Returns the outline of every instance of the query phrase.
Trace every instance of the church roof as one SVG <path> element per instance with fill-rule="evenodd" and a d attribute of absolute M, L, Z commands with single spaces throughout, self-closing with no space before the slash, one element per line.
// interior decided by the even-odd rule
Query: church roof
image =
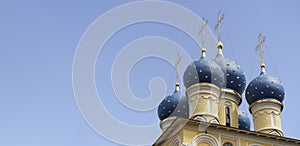
<path fill-rule="evenodd" d="M 210 123 L 191 120 L 180 118 L 176 118 L 173 122 L 166 130 L 158 139 L 153 145 L 154 146 L 159 146 L 165 144 L 170 139 L 178 133 L 181 129 L 186 128 L 198 130 L 207 132 L 207 129 L 211 128 L 213 129 L 227 131 L 244 135 L 252 136 L 256 136 L 261 138 L 265 138 L 271 140 L 287 142 L 293 144 L 300 144 L 300 140 L 279 136 L 272 135 L 253 131 L 244 130 L 232 127 L 229 127 L 217 124 Z"/>

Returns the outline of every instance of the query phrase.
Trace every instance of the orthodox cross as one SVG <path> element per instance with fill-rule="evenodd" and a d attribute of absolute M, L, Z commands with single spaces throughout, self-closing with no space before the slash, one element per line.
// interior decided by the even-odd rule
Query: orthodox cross
<path fill-rule="evenodd" d="M 202 44 L 202 48 L 204 48 L 205 39 L 204 35 L 204 31 L 207 25 L 208 21 L 206 20 L 202 17 L 202 26 L 199 32 L 199 36 L 201 34 L 202 39 L 201 46 Z"/>
<path fill-rule="evenodd" d="M 261 32 L 258 37 L 259 41 L 258 45 L 256 46 L 255 50 L 259 52 L 260 56 L 260 63 L 263 64 L 264 62 L 264 58 L 263 45 L 266 39 L 266 37 L 264 36 L 262 36 Z"/>
<path fill-rule="evenodd" d="M 218 13 L 218 21 L 214 29 L 215 29 L 215 32 L 218 28 L 218 41 L 222 40 L 221 39 L 221 34 L 220 29 L 221 23 L 224 18 L 224 14 L 222 12 L 222 15 L 220 10 Z"/>

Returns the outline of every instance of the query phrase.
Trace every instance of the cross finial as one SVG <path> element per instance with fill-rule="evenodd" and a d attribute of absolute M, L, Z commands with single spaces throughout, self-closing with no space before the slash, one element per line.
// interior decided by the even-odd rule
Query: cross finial
<path fill-rule="evenodd" d="M 178 84 L 179 80 L 179 76 L 178 67 L 181 61 L 181 57 L 182 58 L 179 54 L 178 52 L 177 54 L 176 63 L 175 63 L 176 77 L 176 81 Z"/>
<path fill-rule="evenodd" d="M 202 17 L 202 26 L 199 32 L 199 34 L 201 34 L 202 39 L 201 46 L 202 44 L 202 48 L 204 48 L 205 39 L 204 35 L 204 31 L 207 25 L 208 21 L 206 20 L 204 20 L 206 19 Z"/>
<path fill-rule="evenodd" d="M 263 45 L 266 39 L 266 37 L 264 36 L 262 36 L 261 32 L 258 37 L 259 41 L 259 42 L 255 49 L 257 51 L 259 51 L 260 57 L 260 61 L 261 65 L 264 64 L 264 58 Z"/>
<path fill-rule="evenodd" d="M 221 39 L 221 33 L 220 29 L 221 23 L 224 18 L 224 14 L 223 13 L 222 14 L 220 10 L 218 13 L 218 21 L 214 29 L 215 29 L 215 32 L 218 28 L 218 41 L 222 40 Z"/>

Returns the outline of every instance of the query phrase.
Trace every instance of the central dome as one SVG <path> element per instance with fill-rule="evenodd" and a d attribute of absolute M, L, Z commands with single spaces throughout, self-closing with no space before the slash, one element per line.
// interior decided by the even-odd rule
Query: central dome
<path fill-rule="evenodd" d="M 222 46 L 221 42 L 219 42 L 217 47 L 218 49 L 219 50 L 217 55 L 214 60 L 221 68 L 223 70 L 225 78 L 225 84 L 226 82 L 225 88 L 230 89 L 231 89 L 237 92 L 241 95 L 244 91 L 246 86 L 246 80 L 244 71 L 233 61 L 229 60 L 229 59 L 224 57 L 222 51 L 223 46 Z"/>
<path fill-rule="evenodd" d="M 222 87 L 224 83 L 224 75 L 222 70 L 219 65 L 218 66 L 215 62 L 207 60 L 206 57 L 206 50 L 204 49 L 202 49 L 202 54 L 200 59 L 196 61 L 193 61 L 186 69 L 183 76 L 183 79 L 185 87 L 188 88 L 193 85 L 199 83 L 210 83 L 214 84 L 219 87 Z"/>

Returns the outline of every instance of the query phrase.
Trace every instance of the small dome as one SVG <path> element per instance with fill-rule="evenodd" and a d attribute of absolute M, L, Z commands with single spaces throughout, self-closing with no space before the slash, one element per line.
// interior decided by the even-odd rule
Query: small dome
<path fill-rule="evenodd" d="M 248 130 L 250 130 L 251 127 L 251 123 L 249 117 L 247 115 L 244 111 L 241 111 L 240 113 L 239 111 L 238 120 L 239 129 Z"/>
<path fill-rule="evenodd" d="M 246 85 L 246 81 L 245 74 L 243 71 L 235 62 L 228 59 L 224 57 L 222 52 L 222 48 L 219 44 L 218 46 L 219 52 L 217 56 L 215 57 L 214 61 L 220 66 L 224 73 L 226 85 L 225 86 L 224 84 L 225 88 L 231 89 L 241 94 L 244 92 Z"/>
<path fill-rule="evenodd" d="M 189 111 L 188 100 L 186 97 L 181 95 L 179 91 L 179 83 L 176 83 L 175 90 L 173 94 L 168 96 L 163 99 L 158 108 L 158 111 L 157 111 L 159 119 L 162 121 L 163 120 L 170 117 L 177 117 L 184 118 L 188 119 L 189 115 L 188 116 Z"/>
<path fill-rule="evenodd" d="M 212 83 L 219 87 L 222 87 L 224 83 L 224 75 L 222 70 L 221 69 L 215 62 L 209 61 L 206 58 L 206 52 L 204 48 L 202 51 L 202 55 L 200 59 L 191 63 L 186 69 L 184 73 L 183 78 L 184 84 L 186 88 L 190 87 L 192 85 L 199 83 Z"/>
<path fill-rule="evenodd" d="M 246 99 L 249 105 L 256 101 L 264 99 L 275 99 L 281 102 L 284 100 L 284 94 L 285 96 L 283 85 L 282 87 L 282 82 L 277 78 L 275 78 L 269 75 L 265 72 L 265 66 L 263 63 L 261 66 L 261 71 L 260 75 L 251 81 L 246 90 Z"/>

